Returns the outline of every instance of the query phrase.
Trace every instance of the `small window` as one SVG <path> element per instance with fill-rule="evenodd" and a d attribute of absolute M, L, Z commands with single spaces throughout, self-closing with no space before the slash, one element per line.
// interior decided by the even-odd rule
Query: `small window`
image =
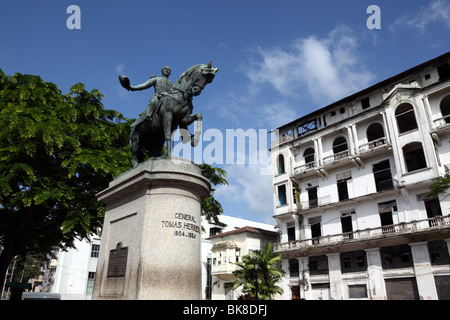
<path fill-rule="evenodd" d="M 425 80 L 429 80 L 431 78 L 430 74 L 427 74 L 424 76 Z"/>
<path fill-rule="evenodd" d="M 309 257 L 309 265 L 310 275 L 315 275 L 328 274 L 329 270 L 328 263 L 328 259 L 326 255 L 321 255 L 323 256 L 313 256 Z"/>
<path fill-rule="evenodd" d="M 98 258 L 99 255 L 100 245 L 94 244 L 92 244 L 91 253 L 91 257 L 94 258 Z"/>
<path fill-rule="evenodd" d="M 344 114 L 345 112 L 345 108 L 340 108 L 340 114 Z"/>
<path fill-rule="evenodd" d="M 397 122 L 398 129 L 400 134 L 403 133 L 417 129 L 417 124 L 414 109 L 412 105 L 408 103 L 404 103 L 397 107 L 397 108 L 395 112 L 395 115 Z"/>
<path fill-rule="evenodd" d="M 368 298 L 367 297 L 367 288 L 365 284 L 361 285 L 350 285 L 348 286 L 349 292 L 349 298 L 354 299 Z"/>
<path fill-rule="evenodd" d="M 320 237 L 322 236 L 321 231 L 321 222 L 320 220 L 315 222 L 310 222 L 311 232 L 311 237 L 313 240 L 313 244 L 318 244 L 320 241 Z"/>
<path fill-rule="evenodd" d="M 290 277 L 298 277 L 299 275 L 299 264 L 298 259 L 289 259 L 289 271 Z"/>
<path fill-rule="evenodd" d="M 294 241 L 296 240 L 295 233 L 295 225 L 288 225 L 287 227 L 288 241 Z"/>
<path fill-rule="evenodd" d="M 347 179 L 337 180 L 337 185 L 339 201 L 349 200 L 348 190 Z"/>
<path fill-rule="evenodd" d="M 407 172 L 410 172 L 424 168 L 428 167 L 427 166 L 424 153 L 423 151 L 422 144 L 418 142 L 412 142 L 403 147 L 403 153 Z"/>
<path fill-rule="evenodd" d="M 331 111 L 330 113 L 331 117 L 334 117 L 336 115 L 336 111 Z"/>
<path fill-rule="evenodd" d="M 88 294 L 92 294 L 94 285 L 95 277 L 96 273 L 94 272 L 88 272 L 88 279 L 87 283 L 86 292 Z"/>
<path fill-rule="evenodd" d="M 285 185 L 281 185 L 279 186 L 278 187 L 278 205 L 281 206 L 286 204 L 287 203 L 286 194 L 286 187 Z"/>
<path fill-rule="evenodd" d="M 304 159 L 305 163 L 305 164 L 312 163 L 315 161 L 315 150 L 312 148 L 307 148 L 303 154 Z"/>
<path fill-rule="evenodd" d="M 437 67 L 437 69 L 440 79 L 438 80 L 442 81 L 450 78 L 450 64 L 449 66 L 448 62 Z"/>
<path fill-rule="evenodd" d="M 362 109 L 364 109 L 362 110 L 366 109 L 370 107 L 370 102 L 369 97 L 366 98 L 361 100 Z"/>
<path fill-rule="evenodd" d="M 222 233 L 222 228 L 218 227 L 214 227 L 210 228 L 210 237 L 211 237 L 218 234 Z"/>

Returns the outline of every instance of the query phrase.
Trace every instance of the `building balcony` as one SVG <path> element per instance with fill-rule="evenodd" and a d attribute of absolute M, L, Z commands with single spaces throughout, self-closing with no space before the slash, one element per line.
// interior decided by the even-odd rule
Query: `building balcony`
<path fill-rule="evenodd" d="M 434 120 L 434 124 L 437 129 L 441 129 L 445 127 L 450 127 L 450 115 L 448 115 Z"/>
<path fill-rule="evenodd" d="M 388 142 L 386 137 L 380 138 L 361 145 L 357 149 L 358 154 L 352 155 L 348 149 L 325 157 L 320 161 L 321 165 L 319 165 L 317 161 L 314 161 L 294 167 L 293 174 L 293 178 L 303 179 L 315 173 L 321 176 L 326 176 L 328 171 L 351 163 L 357 166 L 363 166 L 362 159 L 367 159 L 376 155 L 387 152 L 391 146 Z"/>
<path fill-rule="evenodd" d="M 327 205 L 331 203 L 331 196 L 329 195 L 321 197 L 314 199 L 307 201 L 302 201 L 299 207 L 297 204 L 297 208 L 301 210 L 306 210 L 315 208 Z"/>
<path fill-rule="evenodd" d="M 322 236 L 308 239 L 291 241 L 284 243 L 273 243 L 273 252 L 277 253 L 281 253 L 286 256 L 292 253 L 303 255 L 307 253 L 314 255 L 319 254 L 329 253 L 330 247 L 337 247 L 341 248 L 347 246 L 355 250 L 363 248 L 362 244 L 368 241 L 374 242 L 378 246 L 387 245 L 397 238 L 406 243 L 413 238 L 417 241 L 425 241 L 430 239 L 429 234 L 441 235 L 441 239 L 450 237 L 450 215 L 446 216 L 439 216 L 427 219 L 396 224 L 338 234 Z"/>
<path fill-rule="evenodd" d="M 211 270 L 211 274 L 223 280 L 232 280 L 235 278 L 233 274 L 233 272 L 237 270 L 237 268 L 238 268 L 236 264 L 232 262 L 227 262 L 229 263 L 220 263 L 212 266 Z"/>
<path fill-rule="evenodd" d="M 359 153 L 362 154 L 370 152 L 373 152 L 390 146 L 390 144 L 388 144 L 386 136 L 381 138 L 377 139 L 364 144 L 360 145 L 358 149 L 359 149 Z"/>

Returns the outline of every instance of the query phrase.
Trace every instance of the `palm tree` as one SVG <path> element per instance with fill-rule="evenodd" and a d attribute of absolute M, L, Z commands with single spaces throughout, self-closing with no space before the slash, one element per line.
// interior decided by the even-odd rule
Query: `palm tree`
<path fill-rule="evenodd" d="M 281 255 L 272 253 L 272 246 L 270 242 L 261 250 L 252 251 L 243 257 L 241 262 L 236 262 L 236 265 L 241 268 L 233 272 L 237 279 L 233 283 L 232 288 L 234 290 L 241 286 L 243 287 L 242 292 L 248 296 L 249 295 L 254 299 L 271 300 L 275 294 L 283 294 L 283 289 L 275 284 L 285 275 L 285 271 L 281 267 L 280 261 L 281 259 Z"/>

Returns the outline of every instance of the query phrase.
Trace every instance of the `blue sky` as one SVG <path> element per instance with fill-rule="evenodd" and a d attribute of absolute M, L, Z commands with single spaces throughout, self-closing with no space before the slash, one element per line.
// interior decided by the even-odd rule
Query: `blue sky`
<path fill-rule="evenodd" d="M 23 73 L 40 75 L 44 80 L 56 83 L 65 94 L 72 85 L 82 81 L 88 90 L 97 89 L 106 96 L 103 101 L 106 108 L 120 111 L 126 118 L 136 118 L 145 108 L 154 89 L 130 93 L 121 88 L 116 76 L 123 74 L 129 77 L 133 86 L 144 82 L 153 74 L 159 75 L 163 65 L 172 67 L 172 81 L 191 66 L 213 60 L 213 67 L 220 67 L 216 77 L 194 101 L 194 111 L 203 113 L 203 132 L 213 129 L 224 134 L 227 129 L 271 130 L 416 65 L 450 51 L 450 0 L 410 1 L 359 0 L 271 1 L 228 0 L 216 1 L 136 1 L 86 1 L 80 0 L 62 1 L 26 1 L 17 0 L 0 2 L 0 67 L 6 74 Z M 270 176 L 260 174 L 263 164 L 211 164 L 227 169 L 230 186 L 217 188 L 216 196 L 225 209 L 225 214 L 273 224 L 272 187 Z M 71 4 L 79 6 L 81 13 L 81 29 L 68 30 L 66 20 L 71 16 L 65 12 Z M 379 6 L 381 14 L 381 29 L 368 29 L 366 23 L 371 14 L 365 13 L 370 4 Z M 202 148 L 209 144 L 204 141 Z"/>

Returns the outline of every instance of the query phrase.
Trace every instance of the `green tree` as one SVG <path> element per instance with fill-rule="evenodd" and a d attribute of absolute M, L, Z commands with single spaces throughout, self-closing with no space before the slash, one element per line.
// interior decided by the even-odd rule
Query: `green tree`
<path fill-rule="evenodd" d="M 448 189 L 450 185 L 450 174 L 446 173 L 444 177 L 439 178 L 437 181 L 430 185 L 429 190 L 430 190 L 427 194 L 427 196 L 434 197 L 440 196 L 438 195 L 440 194 L 447 193 Z"/>
<path fill-rule="evenodd" d="M 236 289 L 242 286 L 242 292 L 254 298 L 265 300 L 271 300 L 275 294 L 283 294 L 283 289 L 275 284 L 285 275 L 285 271 L 281 267 L 280 263 L 281 259 L 281 255 L 272 253 L 272 246 L 270 242 L 261 250 L 252 251 L 243 257 L 241 262 L 235 262 L 239 269 L 233 272 L 237 279 L 233 283 L 232 288 Z M 255 264 L 258 264 L 258 269 L 255 268 Z"/>
<path fill-rule="evenodd" d="M 98 90 L 86 91 L 83 84 L 74 85 L 68 94 L 63 94 L 55 84 L 45 82 L 38 76 L 17 74 L 7 77 L 0 69 L 0 245 L 3 249 L 0 255 L 0 283 L 3 283 L 6 270 L 12 258 L 18 255 L 50 252 L 53 247 L 71 247 L 75 238 L 82 239 L 95 232 L 102 226 L 105 208 L 96 199 L 95 194 L 106 188 L 111 180 L 131 166 L 131 155 L 128 145 L 130 124 L 119 112 L 105 109 L 101 101 L 103 97 Z"/>
<path fill-rule="evenodd" d="M 202 214 L 209 223 L 217 225 L 223 227 L 227 226 L 219 220 L 219 216 L 223 213 L 223 209 L 219 201 L 216 200 L 213 195 L 212 195 L 202 200 L 201 206 L 202 208 Z M 203 176 L 207 178 L 213 186 L 222 185 L 229 185 L 225 177 L 227 176 L 227 172 L 220 168 L 213 167 L 208 164 L 200 164 L 199 166 L 201 170 Z"/>
<path fill-rule="evenodd" d="M 45 255 L 41 254 L 36 255 L 25 254 L 15 257 L 14 270 L 10 269 L 11 273 L 13 270 L 13 277 L 10 282 L 28 282 L 29 279 L 32 279 L 40 275 L 41 268 L 48 259 Z"/>

